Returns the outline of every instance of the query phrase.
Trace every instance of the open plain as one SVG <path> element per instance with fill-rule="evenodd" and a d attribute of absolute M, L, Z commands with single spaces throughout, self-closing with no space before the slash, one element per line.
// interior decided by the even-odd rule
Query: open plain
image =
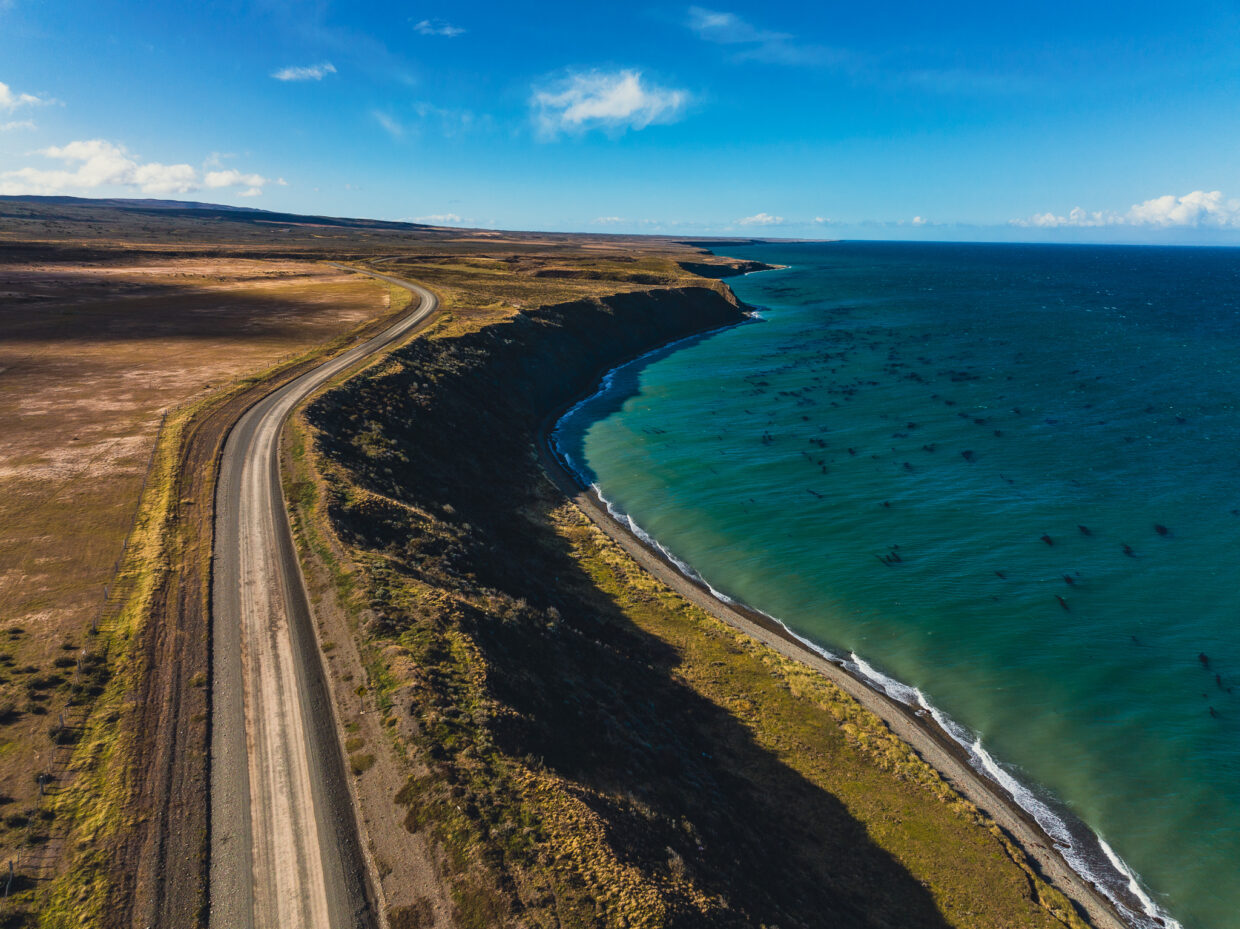
<path fill-rule="evenodd" d="M 325 342 L 389 311 L 388 288 L 314 262 L 232 259 L 123 258 L 119 261 L 14 263 L 0 265 L 0 331 L 0 420 L 5 423 L 0 445 L 0 614 L 5 618 L 0 785 L 5 801 L 0 857 L 30 857 L 28 817 L 41 789 L 32 772 L 50 774 L 52 748 L 73 736 L 63 719 L 101 682 L 92 627 L 99 620 L 129 532 L 165 413 Z M 56 835 L 54 823 L 33 831 L 35 842 Z"/>

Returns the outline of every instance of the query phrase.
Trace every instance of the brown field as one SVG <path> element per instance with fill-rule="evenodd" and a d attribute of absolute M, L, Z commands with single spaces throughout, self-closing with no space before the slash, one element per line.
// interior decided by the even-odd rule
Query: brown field
<path fill-rule="evenodd" d="M 82 702 L 80 656 L 90 652 L 91 630 L 130 528 L 162 413 L 327 341 L 387 312 L 388 287 L 312 261 L 138 257 L 117 254 L 87 263 L 0 263 L 0 527 L 0 818 L 0 862 L 18 854 L 32 833 L 29 814 L 39 791 L 34 773 L 44 771 L 67 704 Z"/>

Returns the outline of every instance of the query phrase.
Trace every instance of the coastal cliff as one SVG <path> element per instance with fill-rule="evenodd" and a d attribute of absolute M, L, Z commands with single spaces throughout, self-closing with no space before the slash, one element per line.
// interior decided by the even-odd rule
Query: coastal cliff
<path fill-rule="evenodd" d="M 378 365 L 322 396 L 305 412 L 306 460 L 292 491 L 303 527 L 317 526 L 339 543 L 338 590 L 349 607 L 373 698 L 408 777 L 396 800 L 407 828 L 437 843 L 454 903 L 448 918 L 423 901 L 391 908 L 392 926 L 704 926 L 1044 927 L 1083 924 L 1069 903 L 1040 879 L 1016 846 L 879 721 L 831 683 L 717 621 L 650 577 L 567 501 L 542 472 L 535 449 L 541 422 L 588 389 L 612 365 L 673 339 L 742 320 L 744 311 L 721 283 L 640 290 L 524 309 L 484 321 L 449 318 Z"/>

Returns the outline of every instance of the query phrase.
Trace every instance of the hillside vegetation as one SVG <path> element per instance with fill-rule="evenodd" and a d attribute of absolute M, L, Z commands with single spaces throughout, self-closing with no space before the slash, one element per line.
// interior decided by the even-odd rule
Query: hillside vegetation
<path fill-rule="evenodd" d="M 875 718 L 829 682 L 721 624 L 646 575 L 554 488 L 539 468 L 533 445 L 544 416 L 585 390 L 602 368 L 666 340 L 742 319 L 729 290 L 670 265 L 584 260 L 549 276 L 545 264 L 427 261 L 397 268 L 443 291 L 448 313 L 432 331 L 313 403 L 300 427 L 310 437 L 290 486 L 305 541 L 332 564 L 369 672 L 368 686 L 408 777 L 395 799 L 407 827 L 438 842 L 460 926 L 737 926 L 1044 927 L 1081 924 L 1065 899 L 1037 878 L 1018 849 Z M 392 911 L 392 926 L 431 925 L 429 905 Z M 675 286 L 653 287 L 637 273 Z M 365 756 L 353 771 L 367 778 Z"/>

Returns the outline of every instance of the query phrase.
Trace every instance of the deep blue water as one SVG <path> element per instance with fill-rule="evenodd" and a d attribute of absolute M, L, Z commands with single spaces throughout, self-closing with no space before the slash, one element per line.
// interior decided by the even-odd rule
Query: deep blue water
<path fill-rule="evenodd" d="M 1141 895 L 1128 893 L 1106 855 L 1068 836 L 1070 860 L 1105 883 L 1138 917 L 1160 911 L 1195 929 L 1240 926 L 1240 372 L 1240 250 L 1010 245 L 831 243 L 729 248 L 726 254 L 792 266 L 729 281 L 740 298 L 761 308 L 762 319 L 677 346 L 616 372 L 607 391 L 565 418 L 558 439 L 564 452 L 608 500 L 722 593 L 767 612 L 833 653 L 917 688 L 898 692 L 946 713 L 982 762 L 1032 790 L 1021 799 L 1047 821 L 1080 818 L 1140 877 Z"/>

